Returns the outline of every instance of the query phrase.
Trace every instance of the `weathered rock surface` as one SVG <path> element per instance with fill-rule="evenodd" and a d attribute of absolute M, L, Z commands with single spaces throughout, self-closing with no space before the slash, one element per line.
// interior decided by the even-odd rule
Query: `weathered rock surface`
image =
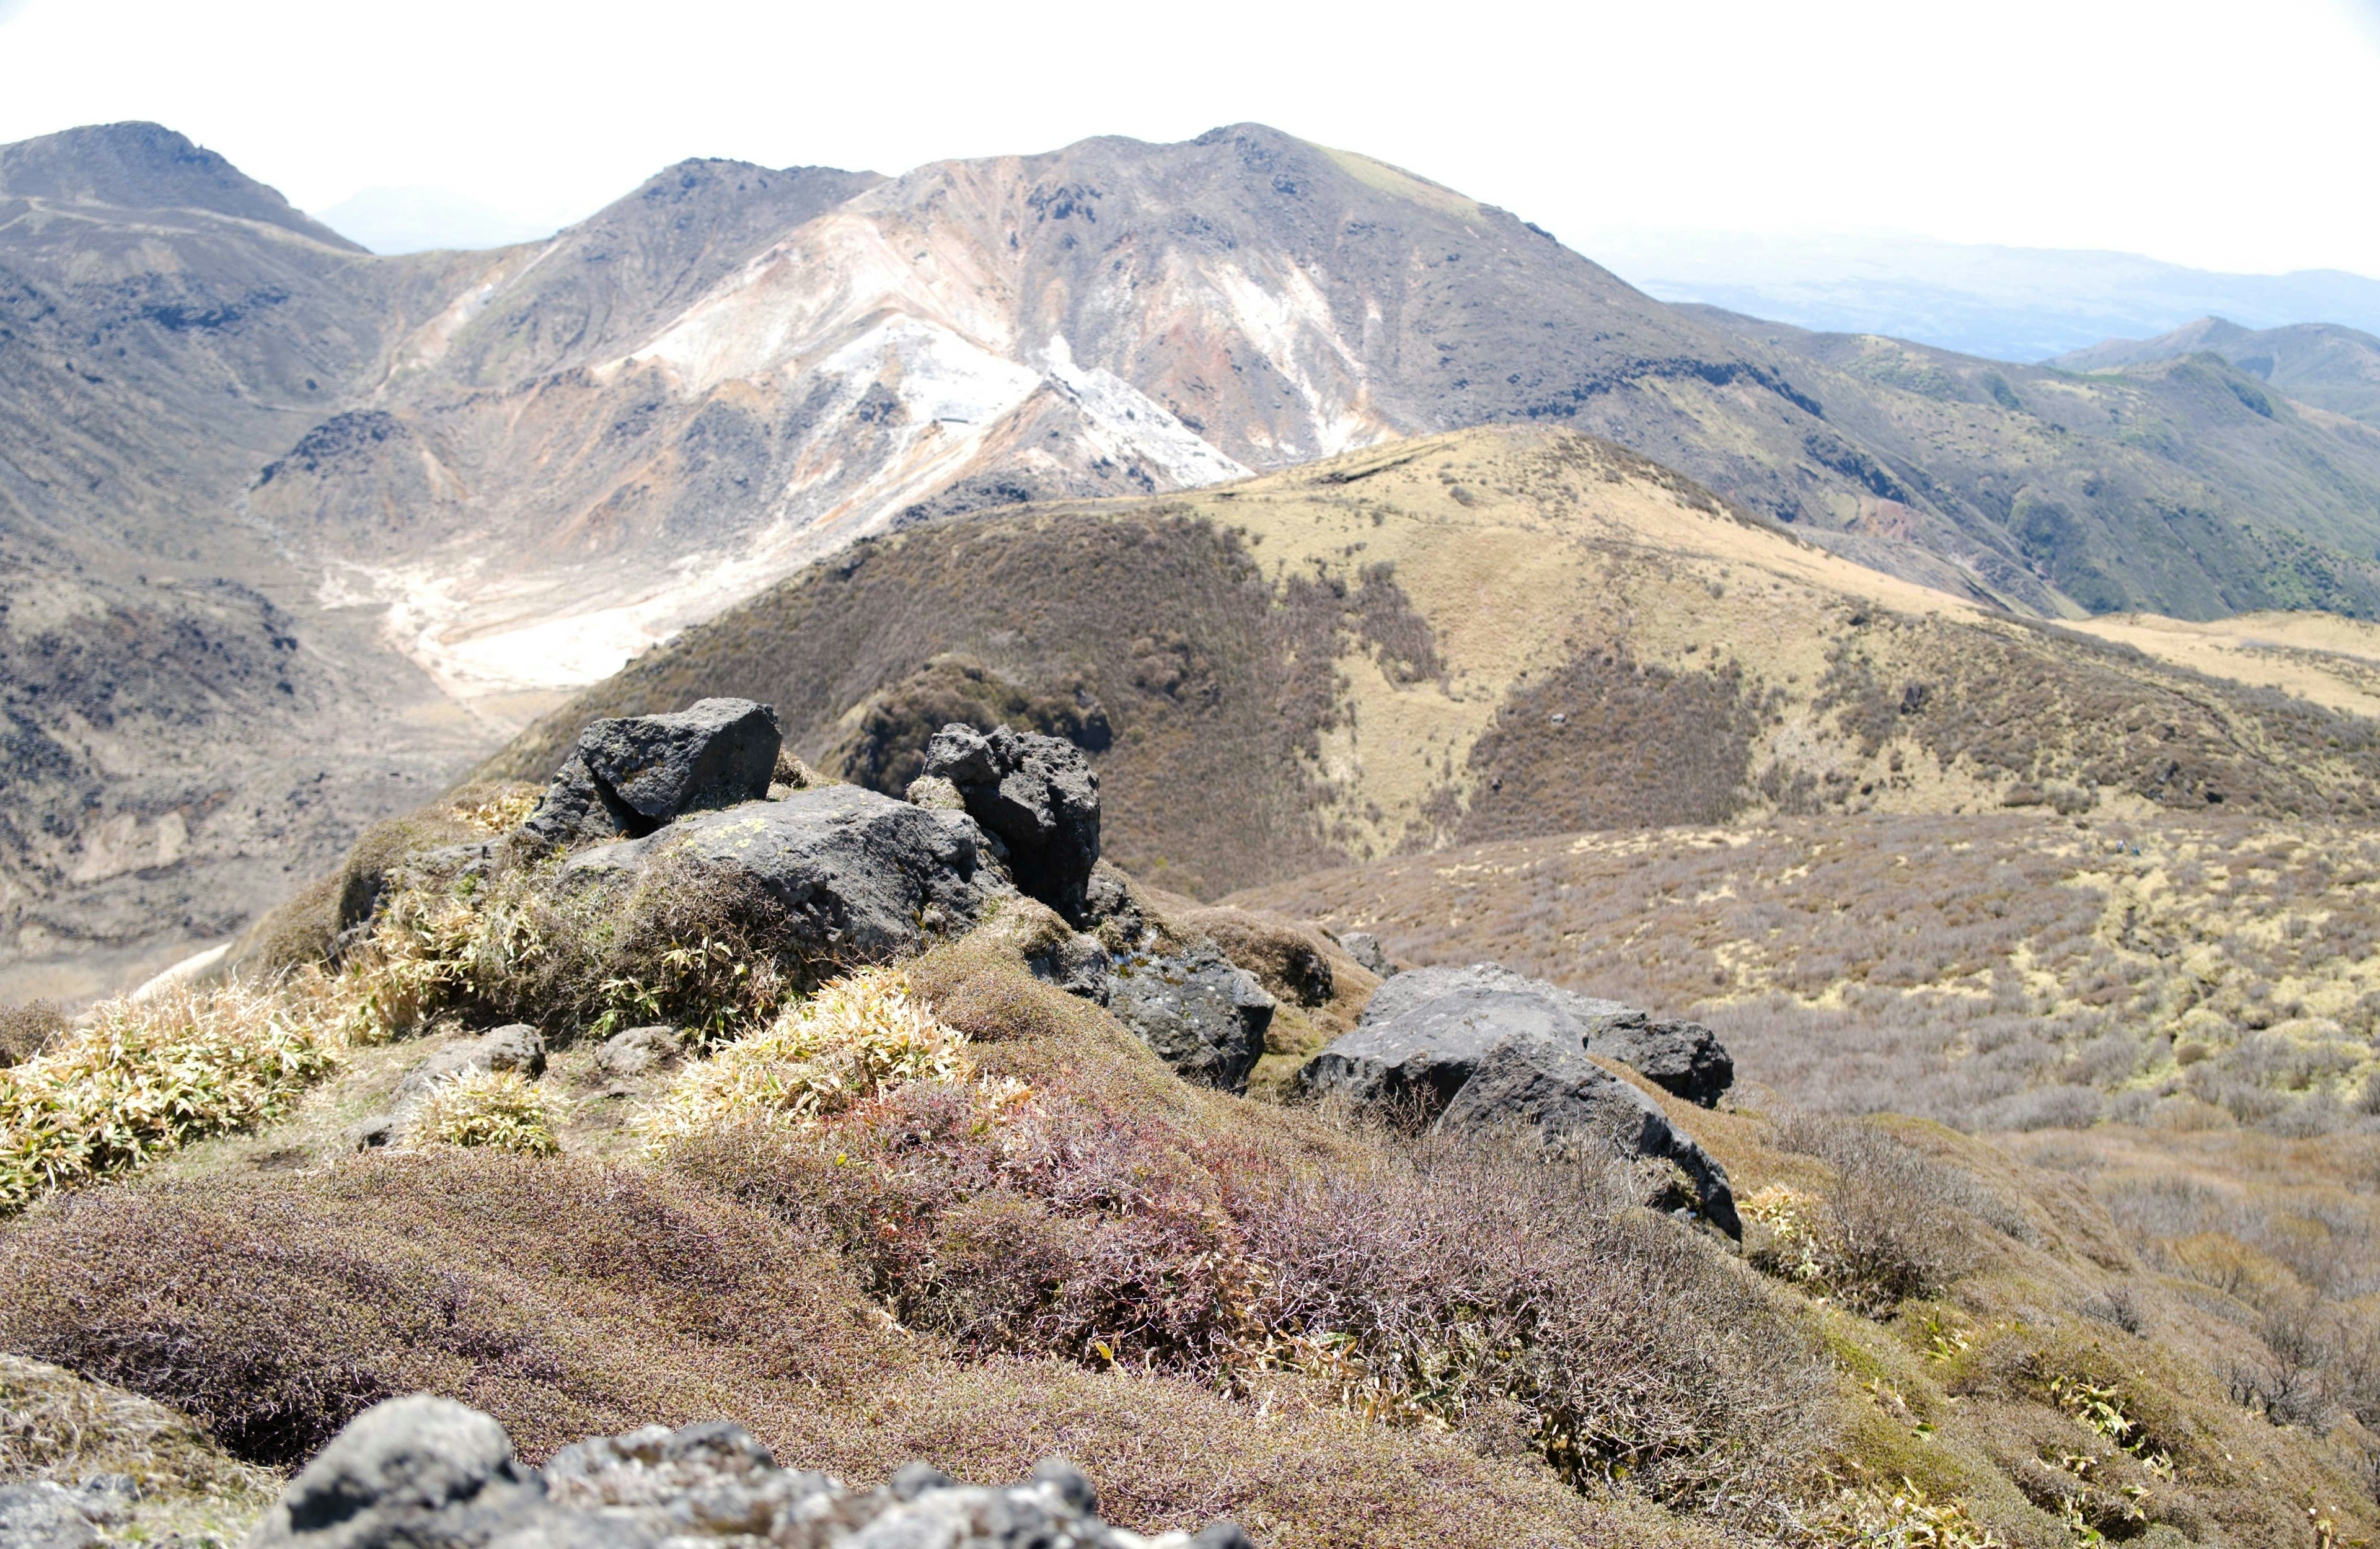
<path fill-rule="evenodd" d="M 1062 739 L 998 727 L 987 733 L 955 722 L 936 733 L 928 745 L 922 781 L 943 781 L 958 793 L 967 814 L 1002 843 L 1017 887 L 1078 925 L 1086 920 L 1086 889 L 1099 856 L 1100 807 L 1098 779 L 1080 749 Z"/>
<path fill-rule="evenodd" d="M 1400 972 L 1377 937 L 1368 931 L 1347 932 L 1339 938 L 1340 944 L 1359 964 L 1383 980 L 1396 975 Z"/>
<path fill-rule="evenodd" d="M 983 833 L 965 813 L 928 810 L 852 785 L 829 785 L 795 793 L 785 798 L 683 817 L 663 832 L 582 851 L 565 863 L 564 877 L 583 885 L 630 886 L 647 867 L 666 858 L 736 877 L 783 908 L 791 918 L 798 948 L 821 972 L 916 952 L 926 946 L 929 931 L 964 929 L 977 921 L 987 900 L 1011 890 L 987 853 Z"/>
<path fill-rule="evenodd" d="M 1174 957 L 1139 956 L 1117 965 L 1107 980 L 1107 1003 L 1111 1012 L 1186 1079 L 1235 1093 L 1245 1089 L 1248 1075 L 1262 1054 L 1276 1004 L 1253 974 L 1235 966 L 1210 945 L 1200 945 Z"/>
<path fill-rule="evenodd" d="M 93 1549 L 103 1542 L 100 1522 L 85 1506 L 100 1504 L 89 1491 L 72 1490 L 47 1480 L 0 1487 L 0 1549 Z"/>
<path fill-rule="evenodd" d="M 1398 974 L 1375 992 L 1358 1031 L 1379 1028 L 1394 1048 L 1436 1048 L 1438 1063 L 1451 1062 L 1455 1069 L 1431 1077 L 1442 1098 L 1465 1078 L 1463 1060 L 1485 1052 L 1493 1040 L 1483 1041 L 1479 1029 L 1530 1030 L 1556 1041 L 1573 1042 L 1594 1055 L 1625 1062 L 1670 1093 L 1708 1107 L 1732 1083 L 1732 1059 L 1712 1032 L 1702 1024 L 1662 1020 L 1620 1002 L 1582 996 L 1489 962 L 1463 967 L 1418 969 Z M 1379 1074 L 1362 1079 L 1399 1080 L 1381 1067 Z M 1352 1045 L 1350 1056 L 1369 1046 Z"/>
<path fill-rule="evenodd" d="M 527 1024 L 508 1024 L 475 1037 L 452 1040 L 439 1047 L 407 1071 L 398 1083 L 391 1108 L 351 1124 L 341 1134 L 349 1149 L 360 1151 L 393 1146 L 404 1139 L 424 1098 L 442 1082 L 471 1072 L 515 1071 L 532 1081 L 541 1076 L 547 1067 L 547 1047 L 541 1032 Z"/>
<path fill-rule="evenodd" d="M 542 1075 L 547 1064 L 547 1047 L 542 1035 L 533 1026 L 516 1023 L 497 1028 L 477 1037 L 449 1042 L 433 1050 L 401 1079 L 395 1092 L 400 1104 L 418 1099 L 439 1083 L 469 1072 L 513 1071 L 533 1080 Z"/>
<path fill-rule="evenodd" d="M 1054 1459 L 1039 1465 L 1031 1480 L 999 1490 L 962 1485 L 923 1464 L 909 1464 L 884 1488 L 861 1494 L 821 1473 L 782 1468 L 740 1425 L 711 1422 L 670 1431 L 659 1426 L 565 1446 L 540 1471 L 520 1463 L 497 1422 L 459 1403 L 423 1395 L 383 1402 L 358 1417 L 300 1473 L 249 1539 L 249 1549 L 674 1549 L 725 1541 L 776 1549 L 1253 1549 L 1245 1536 L 1229 1524 L 1150 1539 L 1101 1522 L 1092 1485 L 1075 1468 Z"/>
<path fill-rule="evenodd" d="M 670 1026 L 652 1025 L 625 1029 L 611 1035 L 596 1050 L 593 1061 L 599 1072 L 613 1080 L 627 1079 L 664 1066 L 679 1058 L 685 1045 L 678 1030 Z"/>
<path fill-rule="evenodd" d="M 685 813 L 719 809 L 768 797 L 783 739 L 773 708 L 746 699 L 707 698 L 678 713 L 599 720 L 583 728 L 570 759 L 556 773 L 539 806 L 522 825 L 524 832 L 540 844 L 553 846 L 648 835 Z"/>
<path fill-rule="evenodd" d="M 1615 1030 L 1694 1076 L 1694 1039 L 1682 1032 L 1672 1044 L 1649 1035 L 1651 1020 L 1631 1007 L 1573 995 L 1489 963 L 1463 968 L 1414 970 L 1388 981 L 1376 992 L 1355 1031 L 1333 1042 L 1299 1071 L 1296 1084 L 1308 1095 L 1337 1094 L 1366 1108 L 1405 1104 L 1436 1114 L 1444 1131 L 1531 1130 L 1553 1144 L 1607 1144 L 1621 1157 L 1671 1162 L 1694 1184 L 1704 1214 L 1732 1236 L 1741 1232 L 1725 1170 L 1690 1137 L 1677 1131 L 1652 1099 L 1588 1059 L 1605 1052 L 1597 1039 Z M 1711 1057 L 1706 1050 L 1702 1071 L 1706 1085 Z"/>

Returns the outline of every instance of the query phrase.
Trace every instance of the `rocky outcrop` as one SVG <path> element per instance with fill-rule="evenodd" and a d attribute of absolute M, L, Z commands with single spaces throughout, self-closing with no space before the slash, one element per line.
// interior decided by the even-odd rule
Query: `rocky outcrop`
<path fill-rule="evenodd" d="M 454 1039 L 440 1046 L 407 1071 L 398 1083 L 391 1107 L 349 1125 L 343 1132 L 344 1143 L 353 1150 L 373 1150 L 395 1145 L 404 1139 L 424 1100 L 439 1083 L 468 1073 L 513 1071 L 532 1081 L 541 1076 L 547 1067 L 547 1047 L 541 1032 L 527 1024 L 508 1024 L 474 1037 Z"/>
<path fill-rule="evenodd" d="M 1375 934 L 1364 931 L 1347 932 L 1338 938 L 1340 945 L 1359 964 L 1384 981 L 1400 972 Z"/>
<path fill-rule="evenodd" d="M 719 809 L 768 797 L 783 740 L 773 708 L 747 699 L 706 698 L 682 712 L 599 720 L 583 728 L 572 755 L 553 777 L 540 805 L 521 827 L 536 844 L 548 848 L 649 835 L 685 813 Z"/>
<path fill-rule="evenodd" d="M 593 1058 L 597 1071 L 613 1081 L 626 1080 L 674 1063 L 685 1050 L 685 1038 L 678 1029 L 661 1024 L 626 1028 L 612 1035 L 597 1048 Z"/>
<path fill-rule="evenodd" d="M 1642 1037 L 1653 1024 L 1634 1009 L 1576 996 L 1490 963 L 1458 969 L 1421 969 L 1400 974 L 1378 989 L 1355 1031 L 1333 1042 L 1299 1071 L 1296 1086 L 1308 1095 L 1337 1095 L 1365 1109 L 1398 1108 L 1435 1115 L 1438 1128 L 1451 1132 L 1525 1129 L 1552 1144 L 1607 1147 L 1624 1159 L 1671 1163 L 1691 1183 L 1700 1212 L 1733 1237 L 1742 1232 L 1726 1173 L 1692 1138 L 1674 1128 L 1656 1102 L 1587 1057 L 1604 1052 L 1596 1040 L 1604 1030 Z M 1647 1046 L 1665 1060 L 1677 1051 L 1691 1075 L 1693 1039 L 1681 1034 L 1675 1046 L 1650 1039 Z"/>
<path fill-rule="evenodd" d="M 1011 891 L 975 821 L 963 813 L 924 809 L 853 785 L 827 785 L 771 801 L 683 817 L 663 832 L 581 851 L 563 865 L 564 885 L 629 887 L 656 864 L 682 865 L 735 879 L 781 908 L 791 921 L 794 949 L 821 973 L 917 952 L 935 936 L 973 926 L 990 898 Z"/>
<path fill-rule="evenodd" d="M 885 1488 L 858 1492 L 822 1473 L 783 1468 L 741 1426 L 718 1422 L 671 1431 L 659 1426 L 565 1446 L 541 1470 L 523 1465 L 496 1421 L 455 1401 L 419 1395 L 382 1403 L 356 1418 L 294 1481 L 248 1540 L 249 1549 L 691 1549 L 707 1543 L 785 1549 L 826 1549 L 835 1545 L 965 1549 L 1254 1549 L 1238 1529 L 1220 1522 L 1195 1535 L 1170 1533 L 1152 1539 L 1103 1523 L 1091 1482 L 1070 1464 L 1046 1460 L 1027 1482 L 999 1489 L 963 1485 L 924 1464 L 906 1465 Z"/>
<path fill-rule="evenodd" d="M 1630 1065 L 1671 1094 L 1708 1107 L 1732 1083 L 1732 1060 L 1711 1030 L 1697 1023 L 1662 1020 L 1620 1002 L 1582 996 L 1488 962 L 1465 967 L 1420 969 L 1399 974 L 1378 989 L 1366 1010 L 1363 1027 L 1394 1025 L 1400 1043 L 1424 1047 L 1436 1040 L 1458 1066 L 1462 1050 L 1479 1045 L 1473 1029 L 1491 1026 L 1514 1033 L 1524 1030 Z"/>
<path fill-rule="evenodd" d="M 935 734 L 928 745 L 923 775 L 914 788 L 919 800 L 944 802 L 943 786 L 955 793 L 965 812 L 1003 846 L 1007 865 L 1019 889 L 1054 908 L 1073 924 L 1086 923 L 1086 891 L 1099 856 L 1100 807 L 1098 778 L 1079 748 L 1061 739 L 999 727 L 986 732 L 954 722 Z"/>
<path fill-rule="evenodd" d="M 1113 1014 L 1187 1080 L 1232 1092 L 1245 1092 L 1248 1075 L 1261 1057 L 1276 1005 L 1254 974 L 1235 966 L 1211 945 L 1201 943 L 1176 956 L 1135 956 L 1117 965 L 1106 980 L 1106 1003 Z"/>

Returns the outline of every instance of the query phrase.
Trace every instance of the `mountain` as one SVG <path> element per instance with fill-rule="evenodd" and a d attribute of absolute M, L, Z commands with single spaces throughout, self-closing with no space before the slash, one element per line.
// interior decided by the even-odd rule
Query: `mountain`
<path fill-rule="evenodd" d="M 2277 275 L 2233 274 L 2193 269 L 2128 253 L 1953 243 L 1900 233 L 1768 234 L 1655 228 L 1601 232 L 1592 246 L 1601 261 L 1665 301 L 1710 305 L 1821 332 L 1881 333 L 2001 361 L 2035 362 L 2112 337 L 2161 333 L 2203 314 L 2219 313 L 2264 329 L 2320 320 L 2380 333 L 2380 280 L 2338 271 L 2307 271 Z"/>
<path fill-rule="evenodd" d="M 790 744 L 819 768 L 897 794 L 918 770 L 924 740 L 945 721 L 1009 722 L 1072 738 L 1090 751 L 1106 792 L 1106 845 L 1122 865 L 1175 890 L 1204 895 L 1451 843 L 1825 815 L 1977 813 L 2050 808 L 2107 819 L 2180 811 L 2362 819 L 2380 811 L 2380 650 L 2369 637 L 2295 645 L 2289 693 L 2203 674 L 2252 647 L 2134 620 L 2121 643 L 2016 618 L 1856 565 L 1610 443 L 1563 430 L 1498 428 L 1398 442 L 1205 491 L 1118 502 L 1062 502 L 925 522 L 854 548 L 686 633 L 548 715 L 480 773 L 542 781 L 589 719 L 675 708 L 707 695 L 744 696 L 776 705 Z"/>
<path fill-rule="evenodd" d="M 1656 302 L 1516 217 L 1376 162 L 1243 125 L 1169 146 L 1102 138 L 1042 155 L 934 163 L 902 175 L 690 160 L 548 241 L 486 252 L 370 256 L 164 129 L 120 125 L 12 146 L 0 228 L 0 580 L 14 599 L 45 597 L 67 576 L 86 608 L 67 625 L 22 599 L 27 660 L 76 655 L 89 693 L 13 685 L 9 723 L 49 772 L 7 793 L 0 974 L 113 952 L 152 962 L 270 897 L 211 865 L 312 868 L 405 787 L 449 777 L 538 710 L 855 539 L 990 506 L 1181 493 L 1408 437 L 1507 420 L 1576 429 L 1679 470 L 1741 511 L 1905 580 L 2042 617 L 2124 610 L 2197 619 L 2274 607 L 2380 608 L 2380 437 L 2203 357 L 2108 378 L 2006 367 L 1878 339 L 1820 336 Z M 306 672 L 168 684 L 140 663 L 166 620 L 247 662 L 299 661 Z M 134 805 L 132 774 L 172 770 Z M 318 780 L 352 786 L 335 804 L 311 801 Z M 171 816 L 190 838 L 167 859 Z"/>
<path fill-rule="evenodd" d="M 2111 339 L 2057 357 L 2050 366 L 2075 372 L 2119 371 L 2201 354 L 2215 356 L 2297 401 L 2380 427 L 2380 336 L 2335 324 L 2304 324 L 2260 330 L 2248 329 L 2218 317 L 2207 317 L 2155 338 L 2143 340 Z"/>
<path fill-rule="evenodd" d="M 0 201 L 34 203 L 49 216 L 71 218 L 81 206 L 120 211 L 202 211 L 241 221 L 278 227 L 328 246 L 358 251 L 354 244 L 289 205 L 277 191 L 245 175 L 220 155 L 199 147 L 183 136 L 155 124 L 129 122 L 82 127 L 0 147 Z"/>

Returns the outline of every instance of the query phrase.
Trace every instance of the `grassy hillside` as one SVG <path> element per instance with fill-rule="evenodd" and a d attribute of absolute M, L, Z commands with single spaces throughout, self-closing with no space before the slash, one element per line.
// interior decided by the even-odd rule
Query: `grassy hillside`
<path fill-rule="evenodd" d="M 371 938 L 271 987 L 225 986 L 112 1007 L 0 1078 L 0 1346 L 30 1359 L 0 1362 L 0 1481 L 103 1464 L 144 1478 L 143 1521 L 225 1529 L 367 1404 L 425 1388 L 492 1411 L 534 1459 L 587 1432 L 734 1416 L 784 1458 L 869 1485 L 912 1457 L 978 1480 L 1012 1477 L 1054 1451 L 1085 1463 L 1111 1518 L 1148 1531 L 1230 1515 L 1269 1546 L 1917 1543 L 2058 1549 L 2104 1539 L 2291 1545 L 2380 1533 L 2369 1495 L 2380 1394 L 2355 1301 L 2370 1282 L 2369 1136 L 2335 1137 L 2318 1156 L 2265 1134 L 2138 1130 L 1985 1143 L 1920 1120 L 1819 1119 L 1755 1091 L 1710 1111 L 1639 1086 L 1727 1167 L 1748 1222 L 1742 1248 L 1642 1205 L 1625 1172 L 1486 1140 L 1426 1139 L 1184 1084 L 1105 1012 L 1026 972 L 1043 926 L 1024 903 L 911 961 L 756 1007 L 776 961 L 749 932 L 686 1010 L 720 1035 L 682 1070 L 607 1071 L 538 959 L 596 948 L 548 938 L 494 963 L 469 943 L 552 878 L 531 869 L 483 888 L 413 879 Z M 358 1156 L 346 1131 L 445 1039 L 494 1015 L 468 986 L 493 970 L 558 1036 L 543 1076 L 439 1086 L 397 1149 Z M 1208 933 L 1260 970 L 1277 919 L 1148 902 L 1164 931 Z M 1335 974 L 1330 1016 L 1352 1015 L 1376 981 L 1311 937 Z M 84 1413 L 140 1416 L 141 1431 L 100 1441 L 68 1428 Z M 792 1085 L 710 1077 L 774 1057 Z M 658 970 L 667 943 L 641 938 L 621 972 Z M 58 1194 L 28 1157 L 74 1157 Z M 788 1038 L 823 1063 L 783 1066 Z"/>
<path fill-rule="evenodd" d="M 2174 810 L 2357 817 L 2380 801 L 2380 750 L 2350 643 L 2255 686 L 2201 674 L 2259 656 L 2169 630 L 2144 634 L 2149 650 L 2017 619 L 1852 564 L 1606 442 L 1563 431 L 1502 428 L 1407 442 L 1194 495 L 1038 506 L 916 526 L 814 568 L 659 648 L 555 712 L 500 754 L 486 773 L 541 780 L 588 718 L 674 708 L 704 694 L 742 694 L 777 705 L 792 743 L 813 762 L 892 791 L 908 778 L 925 735 L 947 719 L 1002 720 L 1070 735 L 1091 751 L 1107 792 L 1110 842 L 1122 863 L 1176 889 L 1209 894 L 1353 861 L 1491 839 L 1818 814 L 1978 812 L 2034 806 L 2136 817 Z"/>

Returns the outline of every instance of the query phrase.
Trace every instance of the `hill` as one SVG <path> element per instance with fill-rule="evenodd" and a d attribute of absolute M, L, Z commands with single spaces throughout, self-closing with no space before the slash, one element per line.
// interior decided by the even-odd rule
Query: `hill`
<path fill-rule="evenodd" d="M 2061 355 L 2046 364 L 2075 372 L 2121 371 L 2200 354 L 2216 356 L 2297 401 L 2372 424 L 2380 424 L 2380 338 L 2368 332 L 2325 322 L 2252 330 L 2211 315 L 2152 339 L 2111 339 Z"/>
<path fill-rule="evenodd" d="M 18 990 L 91 986 L 205 943 L 218 923 L 265 904 L 261 877 L 318 869 L 400 789 L 443 780 L 565 693 L 856 538 L 989 506 L 1164 494 L 1489 420 L 1576 428 L 1628 447 L 1831 551 L 1929 586 L 2046 617 L 2119 610 L 2196 619 L 2278 607 L 2365 612 L 2380 597 L 2380 439 L 2202 357 L 2111 378 L 2028 372 L 1877 340 L 1825 342 L 1660 305 L 1513 216 L 1380 163 L 1245 125 L 1171 146 L 1099 139 L 1043 155 L 933 163 L 903 175 L 685 162 L 551 241 L 483 253 L 365 254 L 168 130 L 139 125 L 75 131 L 9 149 L 0 228 L 0 582 L 18 599 L 65 588 L 84 600 L 70 640 L 45 626 L 15 648 L 28 660 L 74 653 L 91 696 L 13 690 L 10 725 L 46 772 L 2 798 L 0 974 Z M 230 660 L 301 662 L 305 680 L 143 701 L 141 654 L 164 629 L 216 638 Z M 1334 812 L 1372 844 L 1400 842 L 1421 797 L 1399 795 L 1396 819 Z M 137 908 L 103 893 L 137 859 Z M 131 756 L 157 778 L 128 806 Z M 1148 619 L 1182 604 L 1151 578 Z M 208 612 L 195 597 L 261 599 Z"/>
<path fill-rule="evenodd" d="M 2380 802 L 2380 729 L 2362 697 L 2349 709 L 2212 676 L 2131 647 L 2011 617 L 1857 566 L 1610 444 L 1563 430 L 1489 430 L 1404 442 L 1209 490 L 1128 502 L 1057 503 L 920 524 L 848 551 L 681 635 L 546 718 L 485 767 L 486 775 L 542 780 L 584 720 L 734 694 L 776 704 L 793 746 L 817 765 L 892 793 L 915 774 L 925 735 L 946 720 L 1007 721 L 1070 736 L 1090 751 L 1108 790 L 1110 846 L 1123 865 L 1179 891 L 1213 894 L 1342 862 L 1489 839 L 1830 813 L 1974 813 L 2031 806 L 2129 817 L 2207 809 L 2345 819 Z M 2141 631 L 2179 659 L 2220 667 L 2214 645 Z M 2363 659 L 2338 657 L 2336 673 L 2297 672 L 2344 697 Z"/>

